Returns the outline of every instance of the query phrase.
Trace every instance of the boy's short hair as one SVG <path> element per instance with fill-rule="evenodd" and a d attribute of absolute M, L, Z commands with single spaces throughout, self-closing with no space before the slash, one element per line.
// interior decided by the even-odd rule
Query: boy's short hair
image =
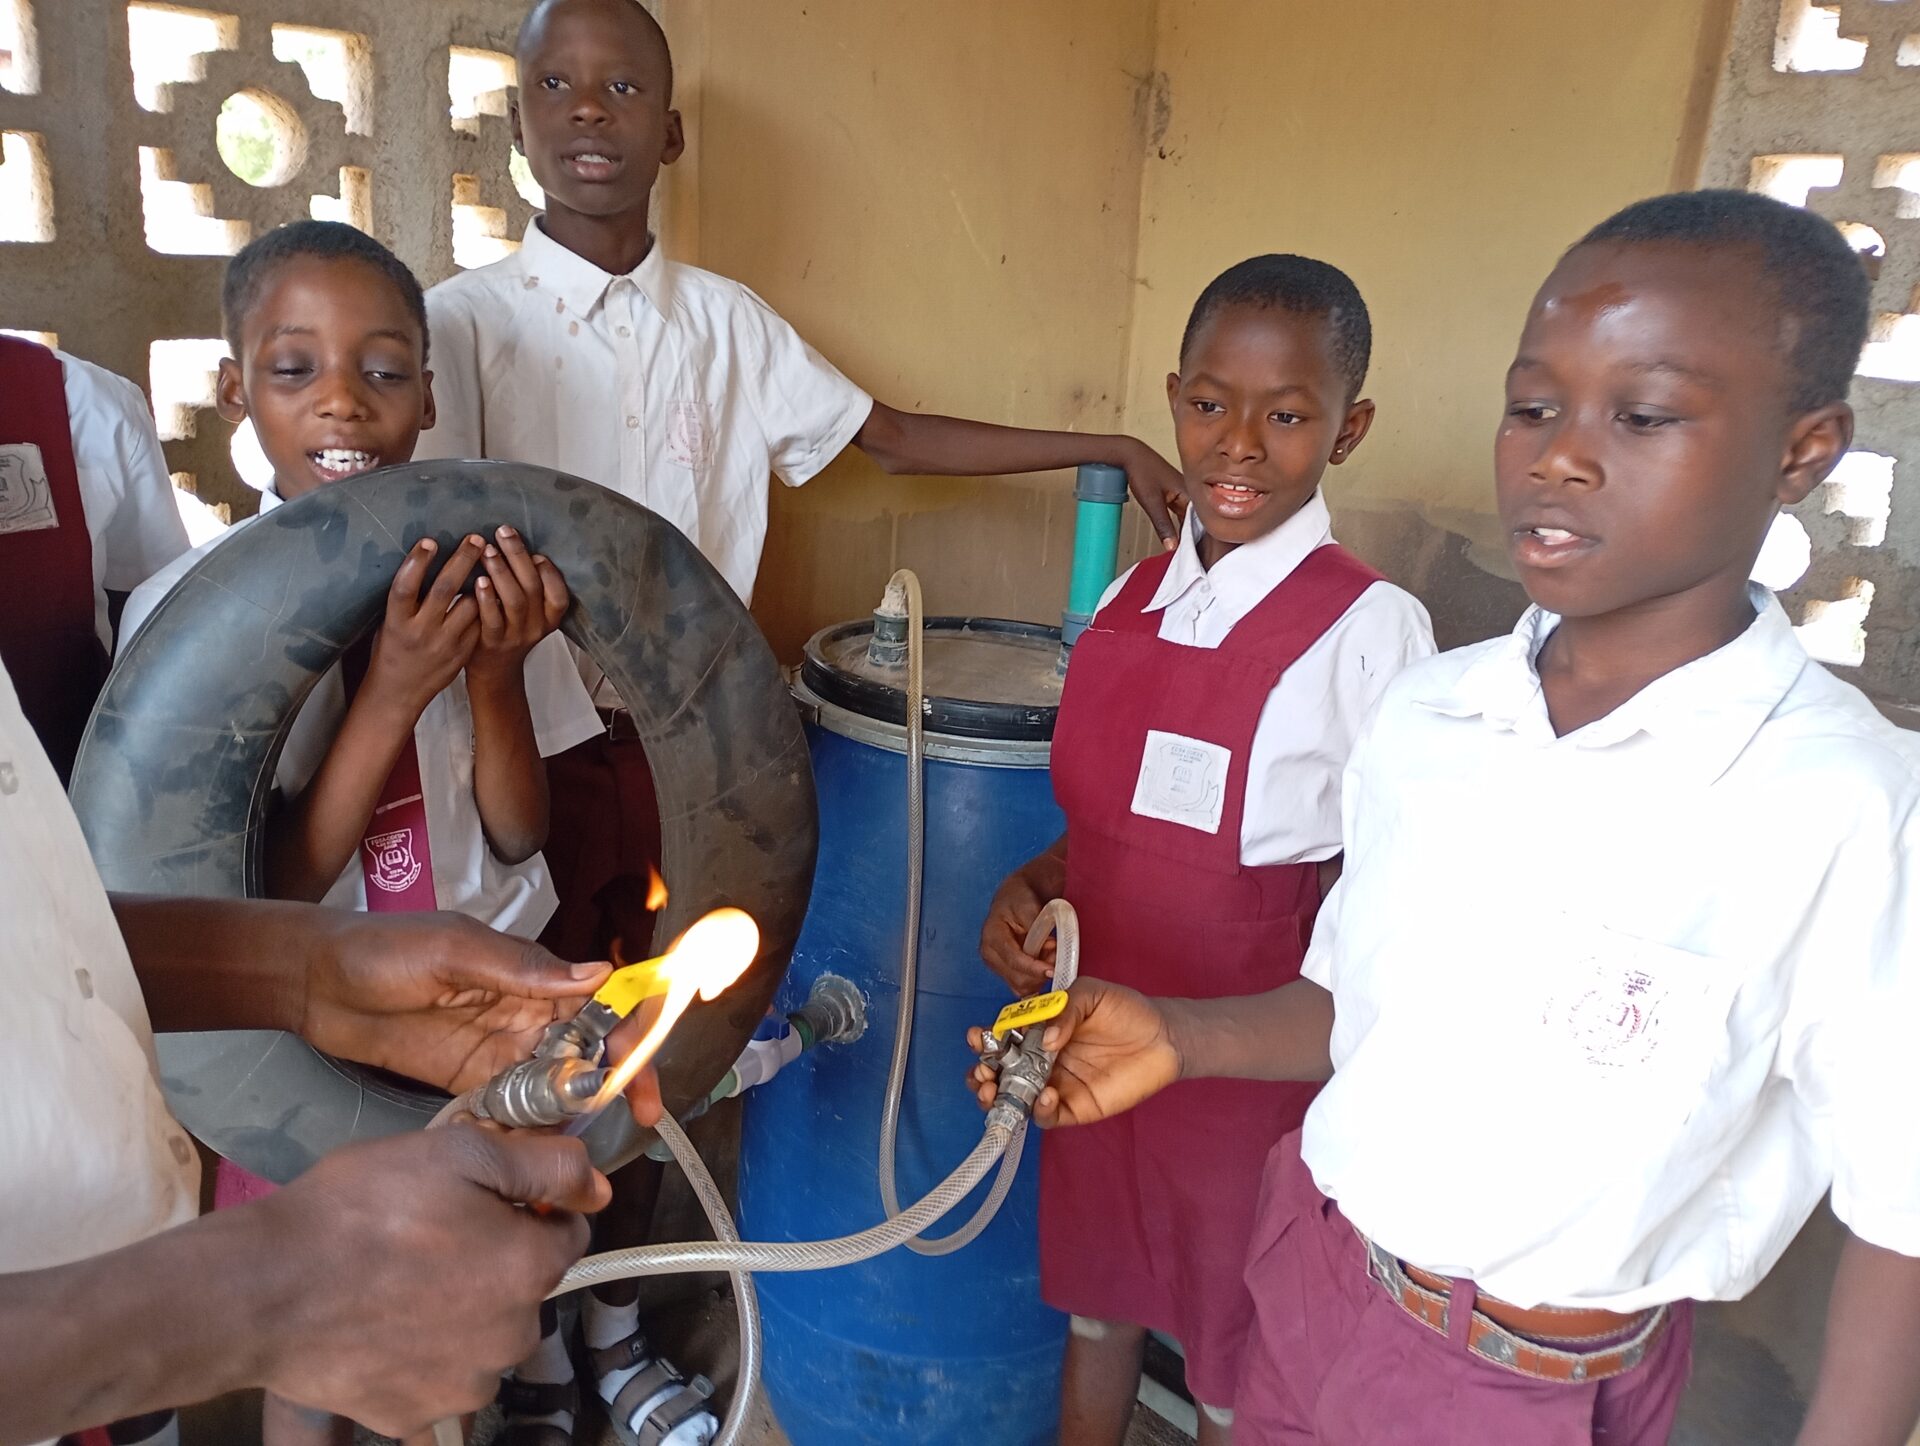
<path fill-rule="evenodd" d="M 1335 365 L 1347 381 L 1349 402 L 1359 395 L 1369 370 L 1372 337 L 1369 312 L 1355 284 L 1342 270 L 1322 261 L 1294 254 L 1269 254 L 1249 258 L 1224 271 L 1204 289 L 1191 311 L 1182 339 L 1179 357 L 1183 366 L 1198 331 L 1223 308 L 1239 305 L 1275 308 L 1294 314 L 1325 319 L 1329 333 L 1329 349 Z"/>
<path fill-rule="evenodd" d="M 1707 246 L 1746 247 L 1757 250 L 1779 314 L 1795 325 L 1789 362 L 1792 407 L 1803 412 L 1845 399 L 1869 331 L 1871 282 L 1860 258 L 1834 224 L 1802 208 L 1759 194 L 1735 190 L 1700 190 L 1657 196 L 1629 206 L 1595 227 L 1574 247 L 1606 242 L 1633 244 L 1667 242 Z"/>
<path fill-rule="evenodd" d="M 253 240 L 233 257 L 226 270 L 222 293 L 222 313 L 228 344 L 236 358 L 240 355 L 242 326 L 246 317 L 258 303 L 273 273 L 289 262 L 302 259 L 359 261 L 383 273 L 396 287 L 421 330 L 423 365 L 430 350 L 430 332 L 423 290 L 410 269 L 393 252 L 372 237 L 350 225 L 332 221 L 302 220 L 283 225 Z"/>
<path fill-rule="evenodd" d="M 642 0 L 622 0 L 658 48 L 664 60 L 666 75 L 666 103 L 670 106 L 672 101 L 674 70 L 671 48 L 664 29 Z M 546 12 L 560 4 L 564 0 L 537 0 L 523 19 L 516 37 L 514 53 L 517 61 L 524 54 L 537 20 L 543 18 Z"/>

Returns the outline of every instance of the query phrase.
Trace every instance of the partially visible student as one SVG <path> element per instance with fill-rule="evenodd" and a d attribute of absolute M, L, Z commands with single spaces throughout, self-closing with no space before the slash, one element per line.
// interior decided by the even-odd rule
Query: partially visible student
<path fill-rule="evenodd" d="M 281 799 L 268 824 L 266 872 L 269 894 L 377 912 L 443 909 L 530 940 L 555 908 L 553 889 L 539 853 L 549 826 L 543 758 L 598 732 L 599 723 L 556 629 L 570 602 L 559 570 L 504 525 L 491 540 L 470 535 L 431 577 L 438 546 L 429 538 L 415 544 L 395 575 L 381 627 L 321 680 L 296 720 L 280 764 Z M 251 420 L 275 477 L 262 505 L 269 508 L 362 473 L 406 462 L 434 416 L 424 302 L 411 272 L 373 238 L 337 223 L 299 222 L 263 236 L 233 258 L 222 298 L 233 357 L 221 363 L 217 401 L 225 420 Z M 348 1437 L 347 1423 L 314 1419 L 270 1399 L 268 1444 Z M 144 585 L 128 605 L 129 631 L 161 600 L 198 554 Z M 222 1205 L 259 1194 L 262 1184 L 223 1162 L 216 1193 Z"/>
<path fill-rule="evenodd" d="M 145 398 L 136 385 L 87 362 L 14 336 L 0 335 L 0 650 L 21 700 L 63 783 L 68 781 L 78 744 L 105 676 L 113 645 L 111 603 L 188 550 L 189 543 Z"/>
<path fill-rule="evenodd" d="M 1296 978 L 1323 890 L 1340 857 L 1340 776 L 1361 722 L 1397 670 L 1434 650 L 1425 609 L 1334 543 L 1321 479 L 1355 452 L 1374 421 L 1374 403 L 1361 399 L 1372 344 L 1369 311 L 1350 278 L 1333 266 L 1301 256 L 1267 255 L 1241 262 L 1212 281 L 1194 305 L 1167 390 L 1190 509 L 1178 550 L 1143 562 L 1112 586 L 1074 652 L 1051 757 L 1067 834 L 1001 885 L 982 933 L 982 957 L 1020 994 L 1044 988 L 1045 967 L 1025 954 L 1022 941 L 1045 900 L 1062 896 L 1076 906 L 1085 956 L 1106 978 L 1152 993 L 1232 995 Z M 1127 1115 L 1051 1139 L 1041 1161 L 1041 1285 L 1046 1300 L 1072 1317 L 1063 1378 L 1061 1446 L 1120 1446 L 1133 1413 L 1147 1329 L 1168 1331 L 1181 1342 L 1205 1446 L 1228 1442 L 1241 1356 L 1254 1310 L 1241 1276 L 1266 1152 L 1299 1123 L 1316 1087 L 1304 1084 L 1184 1083 Z"/>
<path fill-rule="evenodd" d="M 892 473 L 997 475 L 1104 462 L 1121 466 L 1169 547 L 1176 532 L 1165 499 L 1179 488 L 1178 473 L 1134 437 L 1033 431 L 892 409 L 849 381 L 744 285 L 665 257 L 651 230 L 650 195 L 659 169 L 682 154 L 683 123 L 672 107 L 672 62 L 664 33 L 636 0 L 539 0 L 519 35 L 515 136 L 547 201 L 516 255 L 438 285 L 428 299 L 437 344 L 440 421 L 422 455 L 491 457 L 549 466 L 599 482 L 645 505 L 681 528 L 743 598 L 750 598 L 766 535 L 770 476 L 797 487 L 815 476 L 851 443 Z M 551 858 L 563 905 L 544 941 L 567 958 L 643 955 L 652 931 L 647 885 L 660 854 L 657 801 L 632 714 L 589 666 L 606 735 L 554 762 L 555 846 Z M 653 1361 L 638 1330 L 636 1284 L 597 1287 L 585 1321 L 602 1395 L 612 1398 L 623 1435 L 675 1393 L 628 1388 Z M 616 1201 L 598 1227 L 620 1244 L 646 1230 L 659 1172 L 637 1162 L 615 1176 Z M 520 1413 L 560 1428 L 573 1372 L 558 1344 L 540 1373 L 553 1409 Z"/>
<path fill-rule="evenodd" d="M 1869 287 L 1858 259 L 1828 221 L 1761 196 L 1709 190 L 1630 206 L 1573 246 L 1537 293 L 1511 370 L 1496 452 L 1498 506 L 1516 569 L 1535 604 L 1511 635 L 1414 665 L 1392 683 L 1355 747 L 1343 792 L 1347 870 L 1323 913 L 1300 981 L 1249 998 L 1159 1001 L 1088 979 L 1050 1036 L 1064 1051 L 1035 1116 L 1047 1124 L 1105 1120 L 1182 1078 L 1328 1079 L 1300 1134 L 1273 1151 L 1246 1276 L 1259 1312 L 1239 1396 L 1239 1446 L 1466 1441 L 1655 1446 L 1667 1440 L 1688 1372 L 1691 1300 L 1742 1298 L 1766 1275 L 1826 1191 L 1850 1232 L 1830 1302 L 1824 1360 L 1800 1446 L 1904 1446 L 1920 1412 L 1920 1135 L 1912 1128 L 1912 1025 L 1920 1007 L 1920 753 L 1861 693 L 1809 660 L 1776 599 L 1747 579 L 1773 518 L 1827 478 L 1854 435 L 1846 393 L 1868 329 Z"/>

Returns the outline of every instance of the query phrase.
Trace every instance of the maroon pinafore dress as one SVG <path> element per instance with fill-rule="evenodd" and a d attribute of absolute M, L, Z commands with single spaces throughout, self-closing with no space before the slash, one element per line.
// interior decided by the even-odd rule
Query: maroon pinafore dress
<path fill-rule="evenodd" d="M 1055 791 L 1068 823 L 1067 897 L 1080 917 L 1084 973 L 1161 996 L 1219 997 L 1261 993 L 1297 978 L 1320 895 L 1316 864 L 1245 867 L 1238 856 L 1249 752 L 1262 711 L 1280 678 L 1379 576 L 1334 544 L 1314 551 L 1211 650 L 1159 640 L 1160 612 L 1143 613 L 1165 574 L 1168 556 L 1143 562 L 1076 645 L 1058 718 L 1052 766 Z M 1317 1085 L 1207 1080 L 1181 1082 L 1122 1117 L 1049 1135 L 1042 1155 L 1040 1233 L 1043 1296 L 1054 1307 L 1083 1317 L 1139 1324 L 1174 1335 L 1186 1351 L 1189 1388 L 1209 1406 L 1231 1407 L 1253 1308 L 1242 1278 L 1264 1161 L 1273 1144 L 1299 1126 Z"/>

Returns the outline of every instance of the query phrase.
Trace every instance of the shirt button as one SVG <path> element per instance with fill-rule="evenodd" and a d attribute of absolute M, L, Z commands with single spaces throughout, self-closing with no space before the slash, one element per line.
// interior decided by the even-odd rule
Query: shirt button
<path fill-rule="evenodd" d="M 618 328 L 618 335 L 623 338 L 627 338 L 632 335 L 630 327 L 623 325 Z"/>
<path fill-rule="evenodd" d="M 82 998 L 91 1000 L 94 996 L 94 991 L 89 971 L 85 968 L 76 968 L 74 972 L 77 986 Z"/>
<path fill-rule="evenodd" d="M 193 1152 L 191 1146 L 184 1137 L 177 1135 L 169 1136 L 169 1148 L 178 1166 L 185 1167 L 193 1160 Z"/>
<path fill-rule="evenodd" d="M 639 425 L 639 417 L 630 415 L 625 418 L 628 429 L 637 429 Z"/>
<path fill-rule="evenodd" d="M 0 795 L 13 795 L 18 790 L 18 776 L 12 761 L 0 761 Z"/>

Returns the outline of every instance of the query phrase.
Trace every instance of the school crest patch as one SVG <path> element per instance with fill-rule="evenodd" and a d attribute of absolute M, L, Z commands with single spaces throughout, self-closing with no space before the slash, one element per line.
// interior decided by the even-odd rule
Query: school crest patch
<path fill-rule="evenodd" d="M 673 401 L 668 406 L 668 441 L 670 454 L 675 463 L 693 470 L 702 470 L 710 463 L 712 447 L 707 405 L 700 401 Z"/>
<path fill-rule="evenodd" d="M 30 443 L 0 443 L 0 535 L 56 528 L 59 524 L 41 451 L 37 445 Z"/>
<path fill-rule="evenodd" d="M 410 888 L 420 877 L 421 865 L 414 848 L 413 828 L 403 828 L 389 832 L 368 836 L 363 843 L 372 864 L 367 877 L 375 886 L 388 893 L 401 893 Z"/>
<path fill-rule="evenodd" d="M 1231 751 L 1214 743 L 1156 730 L 1148 730 L 1132 805 L 1133 814 L 1185 826 L 1210 834 L 1218 833 L 1223 819 L 1224 790 L 1232 759 Z"/>

